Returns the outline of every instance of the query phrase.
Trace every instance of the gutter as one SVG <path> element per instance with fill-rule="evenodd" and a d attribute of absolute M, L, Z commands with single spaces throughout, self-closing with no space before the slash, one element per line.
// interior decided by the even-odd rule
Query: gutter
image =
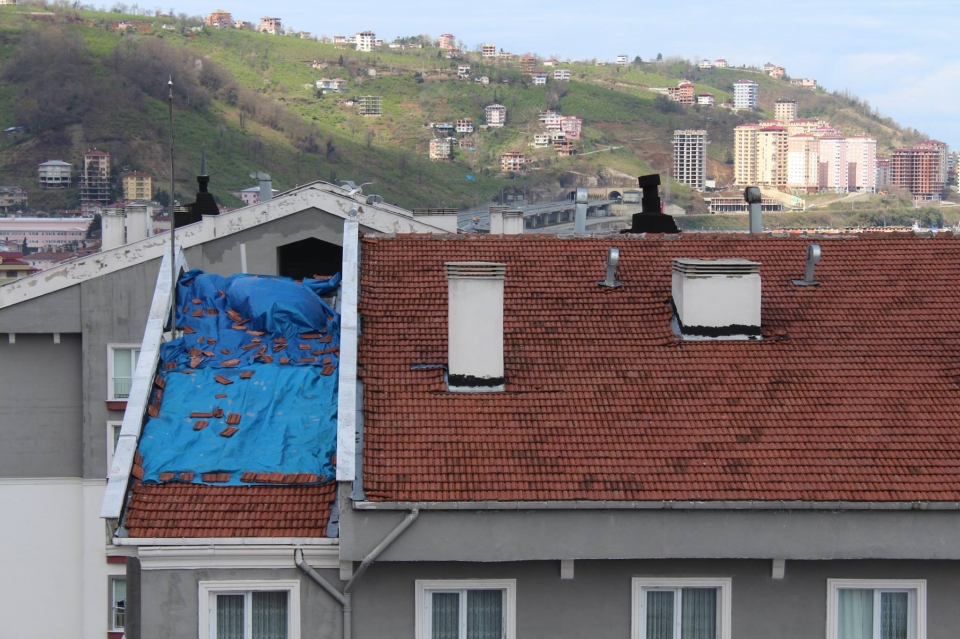
<path fill-rule="evenodd" d="M 414 507 L 406 516 L 362 561 L 360 566 L 345 586 L 342 593 L 332 584 L 307 564 L 303 557 L 303 553 L 300 548 L 296 548 L 294 560 L 298 568 L 306 574 L 331 595 L 343 608 L 343 639 L 352 639 L 352 591 L 357 581 L 385 550 L 418 518 L 419 510 Z"/>
<path fill-rule="evenodd" d="M 785 511 L 798 510 L 823 511 L 960 511 L 960 502 L 953 501 L 935 502 L 916 501 L 912 502 L 838 501 L 622 501 L 602 501 L 572 500 L 568 501 L 471 501 L 433 502 L 382 502 L 360 501 L 354 503 L 353 509 L 363 511 L 396 511 L 400 510 L 461 511 L 608 510 L 736 510 Z"/>

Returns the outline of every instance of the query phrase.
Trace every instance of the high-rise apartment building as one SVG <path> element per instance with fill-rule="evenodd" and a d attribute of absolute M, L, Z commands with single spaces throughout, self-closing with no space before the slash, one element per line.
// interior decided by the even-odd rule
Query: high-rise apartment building
<path fill-rule="evenodd" d="M 374 32 L 370 31 L 363 31 L 355 34 L 355 43 L 357 51 L 368 52 L 372 52 L 375 48 L 376 37 Z"/>
<path fill-rule="evenodd" d="M 876 192 L 877 186 L 876 176 L 877 158 L 877 141 L 869 136 L 862 135 L 847 138 L 848 186 L 849 191 Z"/>
<path fill-rule="evenodd" d="M 788 135 L 807 134 L 813 133 L 821 124 L 821 122 L 815 119 L 794 119 L 787 124 Z"/>
<path fill-rule="evenodd" d="M 110 178 L 111 162 L 109 153 L 94 149 L 84 154 L 84 166 L 80 183 L 80 201 L 96 201 L 106 205 L 110 200 Z"/>
<path fill-rule="evenodd" d="M 817 139 L 809 134 L 796 134 L 788 137 L 787 184 L 788 189 L 797 192 L 807 194 L 817 193 L 819 189 L 819 160 Z"/>
<path fill-rule="evenodd" d="M 757 173 L 756 184 L 763 186 L 776 187 L 786 186 L 787 182 L 788 138 L 786 128 L 782 126 L 768 126 L 760 129 L 757 134 Z"/>
<path fill-rule="evenodd" d="M 849 190 L 849 173 L 847 157 L 847 148 L 846 139 L 842 137 L 827 136 L 819 139 L 819 145 L 820 189 L 843 193 Z"/>
<path fill-rule="evenodd" d="M 150 200 L 152 197 L 152 179 L 148 174 L 138 171 L 130 171 L 123 174 L 121 177 L 124 201 L 129 202 L 140 200 Z"/>
<path fill-rule="evenodd" d="M 699 191 L 704 190 L 706 177 L 706 147 L 708 140 L 706 130 L 675 130 L 673 140 L 674 170 L 674 178 L 680 182 L 686 184 Z"/>
<path fill-rule="evenodd" d="M 939 201 L 944 185 L 942 163 L 943 156 L 940 150 L 934 145 L 928 145 L 922 146 L 918 145 L 912 148 L 906 148 L 895 150 L 890 159 L 890 183 L 897 187 L 905 189 L 910 192 L 916 201 Z"/>
<path fill-rule="evenodd" d="M 734 83 L 734 109 L 756 109 L 758 104 L 758 83 L 748 80 L 739 80 Z"/>
<path fill-rule="evenodd" d="M 778 99 L 775 103 L 774 107 L 775 119 L 785 125 L 797 119 L 797 102 L 792 100 Z"/>
<path fill-rule="evenodd" d="M 889 156 L 878 156 L 876 160 L 876 184 L 878 189 L 884 188 L 891 183 L 891 160 Z"/>
<path fill-rule="evenodd" d="M 760 127 L 755 124 L 745 124 L 735 128 L 734 133 L 734 183 L 740 186 L 747 186 L 756 184 L 757 178 L 757 137 Z"/>
<path fill-rule="evenodd" d="M 939 181 L 943 184 L 947 184 L 949 180 L 949 170 L 948 165 L 949 147 L 946 143 L 936 140 L 924 140 L 915 145 L 919 148 L 926 148 L 934 150 L 938 153 L 939 159 L 940 172 Z"/>

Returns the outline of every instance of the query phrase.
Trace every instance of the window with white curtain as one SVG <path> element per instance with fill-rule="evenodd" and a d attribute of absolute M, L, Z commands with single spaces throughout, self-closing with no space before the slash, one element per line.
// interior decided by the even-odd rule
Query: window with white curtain
<path fill-rule="evenodd" d="M 926 631 L 926 589 L 925 580 L 828 580 L 828 622 L 827 639 L 925 639 Z"/>
<path fill-rule="evenodd" d="M 299 581 L 200 582 L 201 605 L 200 639 L 299 639 Z"/>
<path fill-rule="evenodd" d="M 130 391 L 141 348 L 137 345 L 108 345 L 108 400 L 124 400 L 129 397 Z"/>
<path fill-rule="evenodd" d="M 731 631 L 731 579 L 691 578 L 633 578 L 632 639 L 730 639 Z"/>
<path fill-rule="evenodd" d="M 416 595 L 417 600 L 416 629 L 417 639 L 515 639 L 515 580 L 444 580 L 430 581 L 418 580 Z"/>
<path fill-rule="evenodd" d="M 111 631 L 120 631 L 124 630 L 125 618 L 126 588 L 126 579 L 122 577 L 111 578 L 110 585 L 110 608 L 109 627 Z"/>

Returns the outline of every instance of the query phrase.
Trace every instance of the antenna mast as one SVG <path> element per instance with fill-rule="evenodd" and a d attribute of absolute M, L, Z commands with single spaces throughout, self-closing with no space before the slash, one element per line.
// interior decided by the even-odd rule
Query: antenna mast
<path fill-rule="evenodd" d="M 175 324 L 177 281 L 175 237 L 175 194 L 173 121 L 173 85 L 171 75 L 167 84 L 169 91 L 168 95 L 169 115 L 169 143 L 170 165 L 170 191 L 169 198 L 170 212 L 171 266 L 171 308 L 174 309 L 170 324 Z"/>

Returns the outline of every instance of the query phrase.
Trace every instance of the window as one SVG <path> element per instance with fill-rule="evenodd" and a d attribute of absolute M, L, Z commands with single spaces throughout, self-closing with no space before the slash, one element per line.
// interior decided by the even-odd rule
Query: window
<path fill-rule="evenodd" d="M 828 584 L 827 639 L 926 639 L 926 580 L 891 580 L 887 581 L 831 579 Z"/>
<path fill-rule="evenodd" d="M 299 580 L 280 581 L 200 581 L 200 616 L 199 639 L 299 639 L 300 610 Z"/>
<path fill-rule="evenodd" d="M 126 588 L 126 578 L 112 578 L 110 582 L 110 610 L 109 627 L 111 631 L 120 631 L 124 630 L 125 612 Z"/>
<path fill-rule="evenodd" d="M 107 421 L 107 473 L 109 476 L 109 470 L 112 465 L 113 458 L 115 453 L 121 430 L 122 425 L 122 421 Z"/>
<path fill-rule="evenodd" d="M 141 348 L 137 345 L 110 345 L 108 349 L 108 400 L 123 400 L 128 399 Z"/>
<path fill-rule="evenodd" d="M 416 585 L 416 639 L 515 639 L 516 580 L 465 580 L 451 581 L 443 580 L 431 581 L 417 580 Z"/>
<path fill-rule="evenodd" d="M 632 639 L 731 639 L 731 580 L 727 578 L 633 578 Z"/>

